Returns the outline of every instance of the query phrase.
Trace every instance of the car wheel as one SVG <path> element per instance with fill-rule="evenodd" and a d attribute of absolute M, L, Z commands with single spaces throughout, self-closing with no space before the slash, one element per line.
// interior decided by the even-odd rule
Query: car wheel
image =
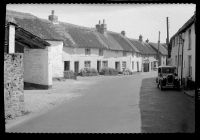
<path fill-rule="evenodd" d="M 161 82 L 159 85 L 160 86 L 160 90 L 163 90 L 163 87 Z"/>

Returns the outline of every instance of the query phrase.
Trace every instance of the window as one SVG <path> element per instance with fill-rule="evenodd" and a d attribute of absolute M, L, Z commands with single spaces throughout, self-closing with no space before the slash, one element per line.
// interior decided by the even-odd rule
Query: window
<path fill-rule="evenodd" d="M 179 55 L 179 66 L 181 66 L 182 60 L 182 55 Z"/>
<path fill-rule="evenodd" d="M 86 48 L 85 51 L 85 55 L 90 55 L 91 54 L 91 50 L 88 48 Z"/>
<path fill-rule="evenodd" d="M 123 51 L 123 56 L 127 56 L 127 52 Z"/>
<path fill-rule="evenodd" d="M 123 61 L 122 64 L 122 69 L 126 69 L 126 61 Z"/>
<path fill-rule="evenodd" d="M 103 56 L 103 49 L 99 49 L 99 56 Z"/>
<path fill-rule="evenodd" d="M 175 57 L 175 65 L 177 65 L 178 64 L 177 55 Z"/>
<path fill-rule="evenodd" d="M 192 60 L 192 56 L 190 54 L 188 57 L 188 75 L 191 76 L 192 76 L 192 68 L 191 64 Z"/>
<path fill-rule="evenodd" d="M 91 66 L 91 62 L 89 61 L 85 61 L 84 64 L 85 68 L 90 68 Z"/>
<path fill-rule="evenodd" d="M 102 64 L 103 62 L 103 67 L 106 68 L 108 67 L 108 61 L 103 61 Z"/>
<path fill-rule="evenodd" d="M 156 69 L 156 61 L 154 61 L 154 66 Z"/>
<path fill-rule="evenodd" d="M 188 50 L 191 50 L 191 29 L 189 29 L 188 36 Z"/>
<path fill-rule="evenodd" d="M 69 71 L 70 69 L 70 61 L 64 61 L 64 71 Z"/>
<path fill-rule="evenodd" d="M 134 68 L 134 61 L 132 61 L 132 71 Z"/>

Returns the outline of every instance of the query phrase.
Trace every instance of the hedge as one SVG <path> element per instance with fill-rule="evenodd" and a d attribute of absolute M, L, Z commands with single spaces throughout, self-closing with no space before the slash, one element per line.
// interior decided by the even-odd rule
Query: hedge
<path fill-rule="evenodd" d="M 83 76 L 97 76 L 98 74 L 97 70 L 93 68 L 85 68 L 80 70 L 80 75 Z"/>

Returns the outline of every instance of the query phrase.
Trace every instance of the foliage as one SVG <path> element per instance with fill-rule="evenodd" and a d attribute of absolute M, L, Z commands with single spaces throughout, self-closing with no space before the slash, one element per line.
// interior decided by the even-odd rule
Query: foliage
<path fill-rule="evenodd" d="M 98 74 L 97 70 L 93 68 L 85 68 L 80 70 L 80 75 L 83 76 L 97 76 Z"/>
<path fill-rule="evenodd" d="M 116 69 L 112 68 L 102 68 L 100 72 L 101 75 L 117 75 L 118 73 L 118 71 Z"/>

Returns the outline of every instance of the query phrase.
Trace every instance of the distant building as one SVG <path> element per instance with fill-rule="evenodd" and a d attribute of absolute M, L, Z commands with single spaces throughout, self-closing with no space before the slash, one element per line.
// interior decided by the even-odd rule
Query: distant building
<path fill-rule="evenodd" d="M 173 65 L 177 66 L 178 70 L 177 71 L 179 77 L 182 78 L 182 84 L 185 84 L 187 87 L 188 81 L 196 82 L 195 81 L 195 59 L 196 45 L 196 41 L 195 24 L 196 14 L 194 14 L 177 32 L 176 34 L 171 37 L 170 41 L 170 45 L 172 48 L 171 54 L 172 64 Z"/>

